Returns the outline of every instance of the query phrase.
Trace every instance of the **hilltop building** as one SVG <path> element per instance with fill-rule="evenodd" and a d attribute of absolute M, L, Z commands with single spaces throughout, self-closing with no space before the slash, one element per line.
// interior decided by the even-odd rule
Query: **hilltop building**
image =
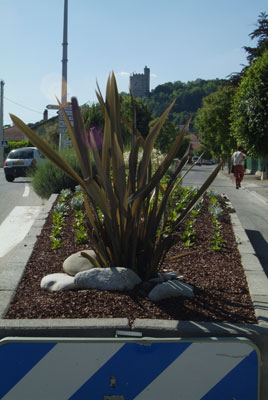
<path fill-rule="evenodd" d="M 150 90 L 150 69 L 146 66 L 145 65 L 144 72 L 144 73 L 139 74 L 133 73 L 130 77 L 130 88 L 132 92 L 134 98 L 141 97 L 145 96 L 145 95 L 149 94 Z"/>

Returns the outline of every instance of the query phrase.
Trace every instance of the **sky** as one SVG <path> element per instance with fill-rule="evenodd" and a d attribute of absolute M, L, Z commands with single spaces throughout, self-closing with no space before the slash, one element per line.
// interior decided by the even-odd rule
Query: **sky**
<path fill-rule="evenodd" d="M 247 54 L 242 47 L 247 46 L 255 47 L 256 43 L 250 39 L 249 35 L 256 27 L 258 17 L 261 12 L 268 12 L 268 0 L 101 0 L 68 0 L 68 37 L 67 92 L 68 100 L 75 96 L 80 104 L 97 102 L 96 95 L 97 82 L 104 96 L 107 81 L 110 71 L 115 73 L 119 92 L 129 92 L 129 76 L 133 73 L 143 73 L 145 65 L 150 68 L 150 90 L 164 83 L 178 81 L 185 82 L 203 79 L 225 78 L 232 73 L 241 71 L 243 65 L 247 65 Z M 0 80 L 4 81 L 4 125 L 12 124 L 9 114 L 14 114 L 26 123 L 34 123 L 43 119 L 43 113 L 48 105 L 57 103 L 56 96 L 61 99 L 63 20 L 64 0 L 0 0 Z M 56 116 L 56 111 L 49 110 L 48 117 Z"/>

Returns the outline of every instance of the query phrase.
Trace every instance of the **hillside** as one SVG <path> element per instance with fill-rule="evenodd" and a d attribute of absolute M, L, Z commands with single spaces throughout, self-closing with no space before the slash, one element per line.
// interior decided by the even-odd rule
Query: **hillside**
<path fill-rule="evenodd" d="M 209 80 L 197 79 L 194 81 L 190 81 L 186 83 L 179 81 L 173 83 L 169 82 L 158 86 L 150 92 L 148 96 L 143 97 L 143 101 L 148 107 L 153 114 L 154 117 L 158 117 L 170 104 L 176 97 L 176 102 L 170 114 L 169 119 L 175 123 L 178 126 L 186 123 L 190 116 L 194 117 L 197 110 L 201 107 L 203 98 L 216 90 L 226 81 L 221 79 Z"/>

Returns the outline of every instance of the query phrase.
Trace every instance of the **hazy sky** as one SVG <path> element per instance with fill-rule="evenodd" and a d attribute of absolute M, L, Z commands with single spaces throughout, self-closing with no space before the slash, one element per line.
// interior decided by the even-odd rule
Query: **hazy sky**
<path fill-rule="evenodd" d="M 108 0 L 69 0 L 68 31 L 68 99 L 76 95 L 80 104 L 96 101 L 95 89 L 97 80 L 104 95 L 108 75 L 112 70 L 116 74 L 119 91 L 129 92 L 129 73 L 143 73 L 145 64 L 151 71 L 151 90 L 160 84 L 178 81 L 187 82 L 200 78 L 204 79 L 225 78 L 231 73 L 241 71 L 243 64 L 247 64 L 246 54 L 242 46 L 255 46 L 256 42 L 250 40 L 249 35 L 256 27 L 258 16 L 261 12 L 268 12 L 267 0 Z M 9 112 L 15 114 L 27 123 L 40 121 L 47 104 L 56 104 L 56 96 L 61 97 L 62 46 L 63 34 L 63 16 L 64 0 L 0 0 L 0 80 L 4 80 L 4 124 L 10 124 Z M 55 111 L 49 111 L 49 117 L 55 116 Z"/>

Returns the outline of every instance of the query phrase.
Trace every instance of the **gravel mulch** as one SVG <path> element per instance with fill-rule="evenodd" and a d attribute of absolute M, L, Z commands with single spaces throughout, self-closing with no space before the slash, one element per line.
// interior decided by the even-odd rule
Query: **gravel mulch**
<path fill-rule="evenodd" d="M 76 245 L 74 230 L 72 226 L 73 214 L 71 210 L 65 220 L 64 236 L 64 246 L 56 250 L 51 250 L 51 242 L 50 238 L 52 223 L 51 212 L 48 217 L 34 248 L 15 296 L 5 317 L 11 319 L 76 318 L 128 318 L 131 324 L 135 318 L 141 318 L 239 323 L 257 323 L 241 261 L 241 257 L 236 244 L 230 220 L 229 211 L 223 199 L 221 202 L 224 209 L 221 232 L 225 240 L 221 251 L 210 250 L 210 242 L 214 231 L 210 214 L 207 209 L 207 200 L 205 200 L 197 221 L 195 225 L 196 230 L 195 243 L 190 249 L 185 248 L 180 242 L 173 246 L 161 267 L 161 272 L 175 271 L 184 276 L 184 281 L 194 286 L 195 298 L 175 298 L 163 300 L 157 303 L 152 303 L 146 296 L 142 287 L 128 292 L 113 292 L 92 290 L 67 291 L 52 293 L 40 289 L 40 281 L 45 275 L 57 272 L 62 272 L 62 263 L 70 254 L 90 247 L 90 245 Z M 191 251 L 195 253 L 173 260 L 169 260 L 175 255 Z"/>

